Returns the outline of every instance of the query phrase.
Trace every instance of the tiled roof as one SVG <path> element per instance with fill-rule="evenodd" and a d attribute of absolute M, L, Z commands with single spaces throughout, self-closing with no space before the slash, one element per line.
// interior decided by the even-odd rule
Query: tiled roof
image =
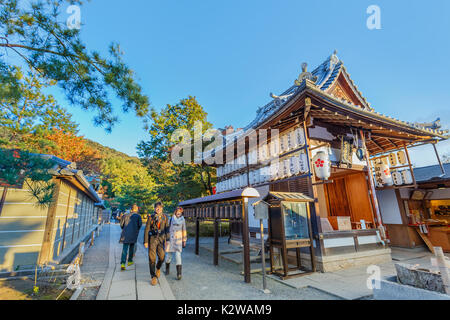
<path fill-rule="evenodd" d="M 310 73 L 317 78 L 314 83 L 314 87 L 335 100 L 341 101 L 342 100 L 333 96 L 327 90 L 332 87 L 340 74 L 341 74 L 349 81 L 351 88 L 355 94 L 363 104 L 363 106 L 357 106 L 345 100 L 345 104 L 355 108 L 355 110 L 367 111 L 367 112 L 385 120 L 408 127 L 424 131 L 428 134 L 432 134 L 442 136 L 446 135 L 446 131 L 427 128 L 408 122 L 398 120 L 374 111 L 352 80 L 343 63 L 336 55 L 336 51 L 324 61 L 324 62 Z M 236 134 L 238 136 L 248 130 L 256 128 L 279 110 L 300 90 L 304 88 L 302 85 L 293 85 L 280 95 L 262 107 L 258 108 L 256 118 L 240 132 Z"/>
<path fill-rule="evenodd" d="M 435 165 L 422 167 L 414 168 L 414 175 L 417 182 L 435 181 L 444 180 L 450 179 L 450 163 L 445 163 L 444 165 L 443 163 L 445 174 L 446 175 L 440 176 L 443 174 L 439 165 Z"/>

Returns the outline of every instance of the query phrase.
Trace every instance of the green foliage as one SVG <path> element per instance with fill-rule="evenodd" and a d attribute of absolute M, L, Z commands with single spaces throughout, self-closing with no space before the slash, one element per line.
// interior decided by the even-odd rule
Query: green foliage
<path fill-rule="evenodd" d="M 41 91 L 52 84 L 36 74 L 31 72 L 25 77 L 19 68 L 9 68 L 9 75 L 15 79 L 14 86 L 7 90 L 0 91 L 0 181 L 13 185 L 19 183 L 25 183 L 33 197 L 39 205 L 46 206 L 50 204 L 52 200 L 54 187 L 52 175 L 47 172 L 55 164 L 34 154 L 55 144 L 46 137 L 54 130 L 60 130 L 64 132 L 77 133 L 77 124 L 71 121 L 71 115 L 64 109 L 59 106 L 51 95 L 45 94 Z M 16 95 L 15 91 L 21 93 Z"/>
<path fill-rule="evenodd" d="M 171 161 L 170 152 L 175 144 L 171 139 L 176 129 L 185 129 L 189 131 L 192 137 L 194 137 L 194 125 L 198 120 L 202 125 L 202 133 L 213 126 L 207 120 L 207 114 L 202 107 L 197 101 L 195 97 L 189 96 L 188 98 L 180 100 L 179 104 L 171 105 L 169 104 L 159 112 L 153 109 L 150 114 L 148 121 L 148 131 L 151 138 L 147 141 L 142 141 L 137 145 L 138 153 L 142 161 L 157 184 L 156 193 L 159 199 L 164 202 L 168 211 L 172 211 L 180 200 L 198 197 L 203 195 L 212 194 L 212 187 L 214 178 L 212 169 L 206 166 L 192 163 L 188 164 L 175 164 Z"/>
<path fill-rule="evenodd" d="M 3 184 L 17 186 L 22 186 L 24 183 L 36 201 L 38 205 L 45 206 L 49 206 L 52 202 L 55 185 L 52 181 L 52 175 L 50 171 L 55 164 L 50 160 L 28 152 L 17 150 L 0 149 L 0 180 Z"/>
<path fill-rule="evenodd" d="M 129 208 L 135 203 L 142 208 L 141 213 L 151 211 L 151 206 L 156 199 L 154 192 L 155 183 L 154 179 L 150 176 L 145 168 L 138 159 L 133 159 L 129 160 L 123 157 L 113 157 L 111 158 L 105 158 L 102 163 L 102 176 L 103 186 L 106 187 L 108 198 L 114 198 L 119 204 L 119 208 L 122 210 Z"/>
<path fill-rule="evenodd" d="M 147 114 L 149 106 L 148 97 L 143 94 L 141 88 L 136 82 L 134 72 L 124 63 L 119 45 L 114 43 L 110 45 L 107 57 L 103 57 L 97 52 L 88 50 L 79 37 L 79 29 L 69 29 L 64 22 L 58 21 L 62 7 L 68 4 L 83 5 L 81 0 L 32 0 L 28 1 L 12 0 L 0 0 L 0 48 L 5 48 L 10 55 L 14 55 L 31 70 L 37 72 L 46 79 L 56 81 L 59 87 L 62 88 L 69 102 L 86 110 L 92 110 L 97 112 L 93 122 L 97 125 L 105 126 L 106 130 L 111 130 L 114 124 L 118 119 L 114 112 L 110 96 L 113 92 L 123 103 L 121 109 L 125 112 L 133 110 L 137 116 L 143 117 Z M 16 82 L 10 66 L 6 64 L 7 55 L 0 55 L 0 81 L 8 84 L 8 88 L 2 88 L 0 93 L 16 96 L 21 93 L 15 89 Z"/>
<path fill-rule="evenodd" d="M 52 143 L 44 138 L 53 130 L 60 130 L 64 132 L 77 133 L 77 124 L 71 120 L 71 115 L 57 104 L 53 96 L 45 94 L 41 91 L 52 84 L 36 74 L 31 73 L 25 77 L 19 69 L 15 69 L 12 73 L 16 80 L 17 88 L 21 94 L 19 96 L 9 95 L 0 95 L 0 126 L 2 129 L 0 140 L 0 147 L 9 148 L 17 148 L 34 152 L 41 149 L 47 144 Z"/>

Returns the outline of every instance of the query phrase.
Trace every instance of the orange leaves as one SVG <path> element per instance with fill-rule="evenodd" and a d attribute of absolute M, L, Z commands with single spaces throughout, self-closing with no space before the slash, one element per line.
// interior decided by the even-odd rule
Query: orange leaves
<path fill-rule="evenodd" d="M 47 146 L 43 152 L 48 153 L 65 160 L 77 163 L 77 167 L 85 172 L 85 173 L 100 172 L 100 163 L 101 155 L 99 151 L 87 145 L 87 142 L 83 136 L 77 136 L 72 133 L 68 133 L 54 128 L 51 133 L 46 136 L 46 139 L 53 142 L 54 146 Z"/>

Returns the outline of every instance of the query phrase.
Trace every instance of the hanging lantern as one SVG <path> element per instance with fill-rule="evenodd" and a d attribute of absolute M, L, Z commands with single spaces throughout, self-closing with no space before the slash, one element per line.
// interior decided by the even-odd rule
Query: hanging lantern
<path fill-rule="evenodd" d="M 299 171 L 302 173 L 304 173 L 308 172 L 307 157 L 305 153 L 301 153 L 298 158 L 299 166 Z"/>
<path fill-rule="evenodd" d="M 313 158 L 313 164 L 315 171 L 316 176 L 320 179 L 323 180 L 328 180 L 331 174 L 331 164 L 330 162 L 328 153 L 319 150 Z"/>
<path fill-rule="evenodd" d="M 293 131 L 290 131 L 289 136 L 290 149 L 294 149 L 297 148 L 298 145 L 296 137 L 296 133 L 295 130 L 291 130 Z"/>
<path fill-rule="evenodd" d="M 269 172 L 270 176 L 270 180 L 272 181 L 277 179 L 278 171 L 278 162 L 277 160 L 273 160 L 272 162 L 271 160 Z"/>
<path fill-rule="evenodd" d="M 412 184 L 413 182 L 412 176 L 410 170 L 407 169 L 402 171 L 401 170 L 401 174 L 403 179 L 404 184 Z"/>
<path fill-rule="evenodd" d="M 392 174 L 392 178 L 395 185 L 402 185 L 403 183 L 402 174 L 398 171 L 393 171 Z"/>
<path fill-rule="evenodd" d="M 277 176 L 280 180 L 281 179 L 285 177 L 284 172 L 284 162 L 283 160 L 279 160 L 278 165 L 278 172 Z"/>
<path fill-rule="evenodd" d="M 407 160 L 406 161 L 406 156 L 404 151 L 401 150 L 397 152 L 397 156 L 398 162 L 402 165 L 406 164 Z"/>
<path fill-rule="evenodd" d="M 305 144 L 305 140 L 303 128 L 299 127 L 295 130 L 295 131 L 297 143 L 298 146 L 303 146 Z"/>
<path fill-rule="evenodd" d="M 289 159 L 290 169 L 291 175 L 295 175 L 298 174 L 298 166 L 296 166 L 296 160 L 295 158 L 297 157 L 290 157 Z"/>
<path fill-rule="evenodd" d="M 389 161 L 391 166 L 393 167 L 397 165 L 397 158 L 395 153 L 390 153 L 389 156 Z"/>
<path fill-rule="evenodd" d="M 289 148 L 288 145 L 288 134 L 282 134 L 280 137 L 280 145 L 281 153 L 287 152 Z"/>
<path fill-rule="evenodd" d="M 284 176 L 289 177 L 292 175 L 291 172 L 290 159 L 288 158 L 283 161 L 284 163 L 283 170 L 284 168 Z"/>
<path fill-rule="evenodd" d="M 388 165 L 383 163 L 380 167 L 380 173 L 381 183 L 384 185 L 391 186 L 393 185 L 393 181 L 389 166 Z"/>
<path fill-rule="evenodd" d="M 269 144 L 270 150 L 270 155 L 271 157 L 275 157 L 279 155 L 280 153 L 280 146 L 279 137 L 280 136 L 276 135 L 271 140 Z"/>

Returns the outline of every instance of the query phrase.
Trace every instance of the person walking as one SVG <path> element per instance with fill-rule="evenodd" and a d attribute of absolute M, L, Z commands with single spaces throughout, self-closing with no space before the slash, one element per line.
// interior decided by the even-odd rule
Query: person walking
<path fill-rule="evenodd" d="M 122 229 L 121 237 L 119 242 L 123 244 L 121 259 L 121 270 L 125 270 L 126 259 L 128 253 L 128 266 L 131 266 L 133 263 L 133 259 L 135 252 L 135 247 L 140 229 L 142 226 L 142 219 L 138 211 L 139 207 L 135 204 L 133 204 L 131 211 L 126 213 L 128 214 L 123 215 L 120 221 L 120 225 Z"/>
<path fill-rule="evenodd" d="M 160 274 L 160 270 L 165 258 L 165 247 L 166 243 L 169 239 L 169 219 L 163 212 L 163 206 L 161 202 L 157 202 L 154 206 L 155 212 L 148 217 L 144 235 L 144 244 L 145 248 L 148 248 L 149 262 L 149 266 L 151 278 L 151 285 L 157 285 Z M 156 263 L 156 256 L 158 260 Z"/>
<path fill-rule="evenodd" d="M 177 279 L 181 281 L 182 275 L 182 261 L 181 257 L 182 249 L 186 246 L 187 236 L 186 225 L 184 217 L 182 215 L 184 208 L 178 207 L 171 218 L 169 223 L 170 241 L 167 242 L 166 247 L 166 261 L 165 268 L 166 266 L 165 274 L 169 276 L 170 270 L 170 264 L 174 254 L 175 255 L 177 275 Z"/>

